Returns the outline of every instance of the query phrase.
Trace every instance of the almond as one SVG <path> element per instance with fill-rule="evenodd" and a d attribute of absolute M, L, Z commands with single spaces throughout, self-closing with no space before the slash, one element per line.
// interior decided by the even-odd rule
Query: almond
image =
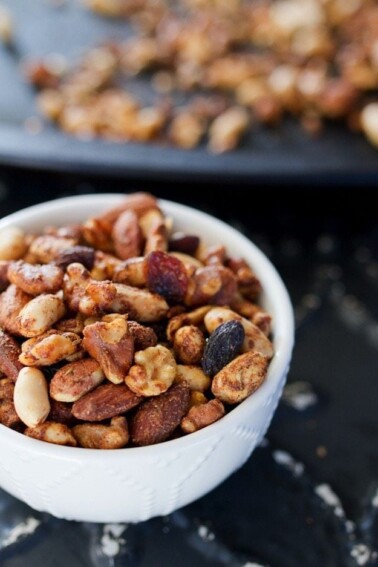
<path fill-rule="evenodd" d="M 76 418 L 87 421 L 100 421 L 114 417 L 124 413 L 136 406 L 141 402 L 143 398 L 134 393 L 124 384 L 115 385 L 110 383 L 99 386 L 93 391 L 84 396 L 73 405 L 72 409 L 72 413 Z"/>

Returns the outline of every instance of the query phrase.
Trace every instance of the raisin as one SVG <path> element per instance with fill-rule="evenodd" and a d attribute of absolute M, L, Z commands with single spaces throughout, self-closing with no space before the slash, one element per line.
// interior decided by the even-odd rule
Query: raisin
<path fill-rule="evenodd" d="M 202 367 L 205 373 L 211 377 L 218 373 L 221 369 L 234 359 L 241 349 L 244 339 L 245 334 L 243 326 L 240 321 L 231 320 L 220 325 L 211 335 L 207 342 L 202 360 Z"/>
<path fill-rule="evenodd" d="M 191 235 L 187 235 L 181 232 L 177 232 L 171 235 L 169 242 L 169 250 L 172 251 L 179 252 L 193 256 L 199 246 L 200 240 L 197 236 Z"/>
<path fill-rule="evenodd" d="M 183 263 L 178 259 L 162 251 L 154 251 L 147 255 L 147 285 L 149 290 L 162 296 L 166 299 L 169 304 L 183 302 L 188 286 L 188 277 L 186 269 Z"/>

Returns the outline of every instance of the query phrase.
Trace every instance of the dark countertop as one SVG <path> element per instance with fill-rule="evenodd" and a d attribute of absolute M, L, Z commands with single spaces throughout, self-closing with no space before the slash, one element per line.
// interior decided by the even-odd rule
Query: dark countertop
<path fill-rule="evenodd" d="M 378 225 L 376 212 L 371 202 L 373 189 L 309 183 L 282 187 L 259 184 L 225 187 L 167 182 L 158 184 L 33 172 L 4 168 L 0 173 L 0 216 L 28 205 L 56 197 L 92 191 L 113 192 L 147 188 L 159 196 L 197 206 L 220 217 L 244 231 L 267 253 L 280 272 L 290 292 L 296 310 L 297 334 L 293 362 L 285 392 L 265 441 L 253 454 L 246 465 L 210 494 L 167 517 L 136 525 L 102 525 L 67 522 L 36 512 L 0 490 L 0 566 L 5 567 L 87 567 L 91 566 L 180 567 L 228 565 L 232 567 L 343 567 L 378 564 L 378 421 L 377 412 L 378 388 Z M 245 205 L 246 195 L 253 195 L 254 206 Z"/>

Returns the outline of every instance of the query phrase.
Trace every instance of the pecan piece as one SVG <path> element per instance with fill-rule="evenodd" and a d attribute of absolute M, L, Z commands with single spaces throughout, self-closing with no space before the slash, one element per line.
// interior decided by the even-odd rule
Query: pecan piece
<path fill-rule="evenodd" d="M 12 283 L 0 296 L 0 326 L 4 329 L 15 335 L 20 335 L 19 330 L 17 316 L 21 310 L 33 297 L 23 291 Z"/>
<path fill-rule="evenodd" d="M 61 289 L 63 282 L 63 272 L 59 267 L 52 264 L 35 265 L 19 260 L 19 261 L 11 263 L 8 270 L 8 277 L 10 282 L 16 285 L 26 293 L 33 295 L 38 295 L 44 293 L 54 293 Z"/>
<path fill-rule="evenodd" d="M 0 329 L 0 371 L 14 382 L 16 381 L 19 371 L 24 367 L 19 360 L 19 356 L 21 352 L 21 348 L 12 336 Z"/>
<path fill-rule="evenodd" d="M 190 389 L 184 384 L 174 384 L 168 391 L 157 397 L 149 399 L 139 408 L 131 419 L 130 424 L 130 431 L 131 439 L 134 445 L 141 446 L 151 445 L 167 440 L 174 432 L 189 409 L 190 399 Z"/>
<path fill-rule="evenodd" d="M 241 402 L 258 389 L 266 378 L 268 363 L 268 359 L 258 352 L 250 351 L 240 355 L 222 369 L 219 373 L 214 376 L 212 384 L 212 391 L 215 397 L 226 403 L 233 404 Z"/>
<path fill-rule="evenodd" d="M 72 409 L 72 414 L 78 419 L 91 422 L 93 421 L 97 422 L 117 416 L 126 412 L 138 405 L 144 399 L 136 394 L 125 384 L 114 384 L 108 383 L 99 386 L 94 390 L 85 395 L 73 404 Z"/>
<path fill-rule="evenodd" d="M 29 427 L 24 431 L 25 435 L 35 439 L 50 443 L 59 445 L 75 447 L 77 446 L 77 442 L 70 429 L 66 424 L 49 421 L 48 423 L 47 421 L 34 427 Z"/>
<path fill-rule="evenodd" d="M 94 424 L 93 423 L 76 425 L 73 429 L 73 433 L 81 447 L 95 449 L 118 449 L 126 446 L 129 440 L 128 428 L 126 419 L 123 416 L 112 418 L 110 425 Z"/>
<path fill-rule="evenodd" d="M 118 384 L 122 382 L 132 363 L 134 351 L 134 342 L 132 337 L 128 330 L 127 322 L 124 317 L 117 317 L 109 322 L 98 322 L 86 326 L 83 331 L 84 337 L 83 342 L 83 346 L 94 359 L 98 361 L 106 377 L 113 383 Z"/>
<path fill-rule="evenodd" d="M 186 416 L 181 420 L 181 429 L 186 433 L 192 433 L 201 429 L 217 421 L 225 415 L 225 409 L 222 402 L 217 398 L 206 403 L 202 403 L 192 406 Z"/>
<path fill-rule="evenodd" d="M 144 350 L 148 348 L 156 345 L 158 341 L 155 331 L 150 327 L 146 327 L 134 321 L 128 321 L 128 327 L 130 335 L 134 338 L 134 345 L 135 351 Z"/>
<path fill-rule="evenodd" d="M 0 400 L 0 423 L 9 428 L 14 429 L 20 429 L 22 423 L 15 409 L 13 401 L 7 400 Z"/>
<path fill-rule="evenodd" d="M 59 369 L 54 375 L 50 383 L 50 397 L 57 401 L 66 402 L 74 402 L 93 389 L 101 383 L 104 379 L 104 374 L 99 364 L 96 360 L 90 358 L 70 363 Z"/>

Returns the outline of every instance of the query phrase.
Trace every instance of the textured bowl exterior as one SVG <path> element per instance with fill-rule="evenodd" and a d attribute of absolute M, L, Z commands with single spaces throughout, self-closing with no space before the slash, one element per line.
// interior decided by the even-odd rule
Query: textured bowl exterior
<path fill-rule="evenodd" d="M 171 202 L 161 201 L 162 207 L 179 229 L 200 235 L 209 243 L 224 242 L 231 253 L 245 257 L 255 269 L 262 282 L 265 292 L 263 303 L 273 315 L 275 356 L 270 365 L 267 379 L 258 391 L 218 422 L 194 434 L 158 445 L 140 448 L 129 448 L 113 451 L 101 451 L 55 446 L 29 438 L 0 425 L 0 486 L 38 511 L 46 511 L 60 518 L 83 521 L 104 522 L 136 522 L 167 514 L 191 502 L 208 492 L 243 465 L 265 434 L 278 403 L 288 371 L 293 343 L 293 316 L 290 301 L 284 285 L 270 262 L 250 241 L 229 226 L 201 212 Z M 88 195 L 62 199 L 20 211 L 0 221 L 0 229 L 13 224 L 31 230 L 37 230 L 47 224 L 74 223 L 118 203 L 122 195 Z"/>

